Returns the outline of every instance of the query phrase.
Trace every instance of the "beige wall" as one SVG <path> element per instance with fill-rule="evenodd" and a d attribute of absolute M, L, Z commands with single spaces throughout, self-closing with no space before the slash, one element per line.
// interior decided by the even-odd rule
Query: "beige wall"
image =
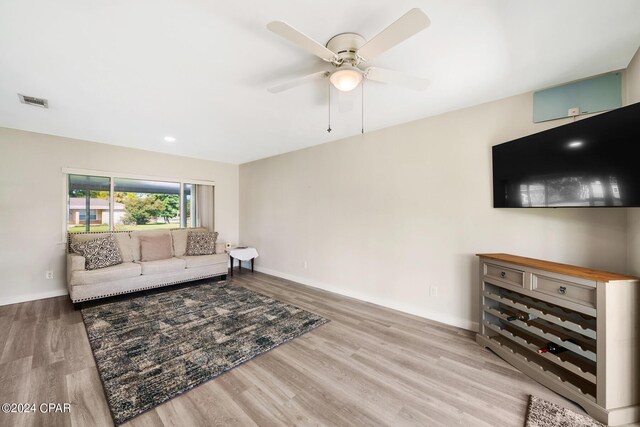
<path fill-rule="evenodd" d="M 63 205 L 64 195 L 62 167 L 78 168 L 181 179 L 215 180 L 215 217 L 219 240 L 236 242 L 238 238 L 238 165 L 221 163 L 156 153 L 9 129 L 0 128 L 0 239 L 2 250 L 0 258 L 0 304 L 45 297 L 66 293 L 63 235 Z M 54 270 L 55 280 L 45 280 L 45 273 L 49 268 Z"/>
<path fill-rule="evenodd" d="M 627 211 L 622 209 L 492 209 L 491 146 L 567 122 L 562 120 L 541 124 L 532 124 L 532 93 L 506 99 L 242 165 L 240 169 L 240 239 L 243 244 L 255 245 L 261 252 L 255 266 L 266 272 L 382 305 L 471 329 L 476 327 L 478 291 L 477 252 L 505 252 L 621 272 L 626 270 L 626 242 Z M 429 286 L 438 286 L 438 297 L 429 296 Z"/>
<path fill-rule="evenodd" d="M 633 208 L 628 210 L 628 270 L 630 274 L 640 276 L 640 208 Z M 625 73 L 626 102 L 629 104 L 633 103 L 640 102 L 640 48 L 634 57 Z"/>

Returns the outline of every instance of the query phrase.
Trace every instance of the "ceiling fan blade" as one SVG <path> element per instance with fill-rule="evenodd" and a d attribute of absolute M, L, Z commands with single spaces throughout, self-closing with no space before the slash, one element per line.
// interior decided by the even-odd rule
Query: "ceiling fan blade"
<path fill-rule="evenodd" d="M 415 90 L 424 90 L 429 86 L 430 80 L 421 78 L 402 72 L 376 67 L 369 67 L 365 72 L 365 76 L 369 80 L 396 85 Z"/>
<path fill-rule="evenodd" d="M 279 93 L 292 88 L 295 87 L 328 77 L 330 73 L 329 71 L 322 71 L 314 73 L 277 85 L 267 89 L 270 93 Z"/>
<path fill-rule="evenodd" d="M 328 62 L 337 59 L 336 54 L 327 48 L 291 26 L 281 21 L 274 21 L 267 24 L 267 28 L 271 31 L 295 44 L 313 54 Z"/>
<path fill-rule="evenodd" d="M 398 44 L 430 26 L 430 21 L 427 15 L 420 9 L 414 8 L 386 28 L 366 43 L 358 50 L 357 54 L 365 60 L 369 61 Z"/>

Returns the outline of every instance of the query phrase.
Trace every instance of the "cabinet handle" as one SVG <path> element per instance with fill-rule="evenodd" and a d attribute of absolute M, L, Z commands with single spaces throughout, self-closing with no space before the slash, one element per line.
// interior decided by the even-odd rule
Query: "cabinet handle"
<path fill-rule="evenodd" d="M 564 286 L 560 286 L 558 290 L 558 293 L 563 294 L 563 295 L 566 294 L 567 288 Z"/>
<path fill-rule="evenodd" d="M 500 274 L 500 275 L 503 279 L 506 275 L 506 272 L 502 271 Z"/>

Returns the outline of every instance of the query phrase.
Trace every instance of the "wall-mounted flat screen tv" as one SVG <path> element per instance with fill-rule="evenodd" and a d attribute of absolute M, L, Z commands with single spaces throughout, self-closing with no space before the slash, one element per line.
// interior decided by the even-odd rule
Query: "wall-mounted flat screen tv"
<path fill-rule="evenodd" d="M 493 147 L 493 199 L 495 208 L 532 208 L 587 207 L 640 207 L 640 103 L 638 103 L 498 145 Z"/>

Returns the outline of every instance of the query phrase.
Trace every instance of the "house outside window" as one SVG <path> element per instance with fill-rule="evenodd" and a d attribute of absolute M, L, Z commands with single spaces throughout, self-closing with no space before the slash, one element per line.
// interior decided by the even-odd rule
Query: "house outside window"
<path fill-rule="evenodd" d="M 68 180 L 68 207 L 67 230 L 71 232 L 96 231 L 106 231 L 110 229 L 111 222 L 109 213 L 110 209 L 111 187 L 111 181 L 109 177 L 75 175 L 69 175 Z"/>

